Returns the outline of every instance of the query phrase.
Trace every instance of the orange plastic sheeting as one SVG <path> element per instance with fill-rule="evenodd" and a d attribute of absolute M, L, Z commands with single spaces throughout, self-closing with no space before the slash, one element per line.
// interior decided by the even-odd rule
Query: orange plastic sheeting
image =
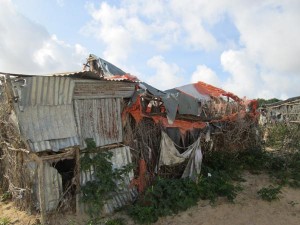
<path fill-rule="evenodd" d="M 138 188 L 138 192 L 140 193 L 144 192 L 146 185 L 146 174 L 147 170 L 146 163 L 144 159 L 140 159 L 139 164 L 139 177 L 137 178 L 132 180 L 130 184 L 130 187 L 135 186 L 139 187 Z"/>
<path fill-rule="evenodd" d="M 172 123 L 174 124 L 169 124 L 167 118 L 166 118 L 162 116 L 148 116 L 143 114 L 141 109 L 140 100 L 140 96 L 138 96 L 136 101 L 130 108 L 126 108 L 123 112 L 122 117 L 123 121 L 125 120 L 127 113 L 130 113 L 138 124 L 144 117 L 152 118 L 153 119 L 155 123 L 160 123 L 165 127 L 170 127 L 179 128 L 181 133 L 185 133 L 187 131 L 196 128 L 204 129 L 207 125 L 205 122 L 201 122 L 201 121 L 194 122 L 182 120 L 176 120 Z"/>
<path fill-rule="evenodd" d="M 138 124 L 143 118 L 144 117 L 145 117 L 142 112 L 140 102 L 140 96 L 138 96 L 136 102 L 135 101 L 131 107 L 126 107 L 123 112 L 122 115 L 122 120 L 125 121 L 126 117 L 127 114 L 130 113 Z"/>
<path fill-rule="evenodd" d="M 209 95 L 216 97 L 225 96 L 229 97 L 238 102 L 242 101 L 241 100 L 239 97 L 230 92 L 227 92 L 221 89 L 205 83 L 203 82 L 198 82 L 193 84 L 197 91 L 202 94 Z"/>
<path fill-rule="evenodd" d="M 126 80 L 134 82 L 138 82 L 140 80 L 137 77 L 130 74 L 127 74 L 123 75 L 117 75 L 109 77 L 105 77 L 106 80 L 116 80 L 114 81 L 122 80 Z"/>
<path fill-rule="evenodd" d="M 182 120 L 174 120 L 173 124 L 169 124 L 167 118 L 160 116 L 152 116 L 151 118 L 153 119 L 155 123 L 161 123 L 164 127 L 168 127 L 179 128 L 180 132 L 185 135 L 186 131 L 196 129 L 194 128 L 198 128 L 202 129 L 206 127 L 207 125 L 207 123 L 199 121 L 195 122 L 188 121 Z"/>

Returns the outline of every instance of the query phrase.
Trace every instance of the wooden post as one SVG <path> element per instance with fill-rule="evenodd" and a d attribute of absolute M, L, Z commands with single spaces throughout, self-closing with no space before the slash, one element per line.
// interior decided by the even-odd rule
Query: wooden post
<path fill-rule="evenodd" d="M 78 146 L 75 150 L 76 169 L 75 180 L 76 178 L 76 213 L 78 217 L 81 214 L 80 203 L 79 204 L 80 200 L 80 182 L 80 149 Z"/>
<path fill-rule="evenodd" d="M 40 204 L 41 222 L 42 224 L 46 224 L 46 217 L 45 200 L 45 196 L 44 189 L 45 191 L 44 176 L 44 165 L 42 160 L 39 160 L 38 169 L 38 174 L 39 192 L 39 200 Z"/>

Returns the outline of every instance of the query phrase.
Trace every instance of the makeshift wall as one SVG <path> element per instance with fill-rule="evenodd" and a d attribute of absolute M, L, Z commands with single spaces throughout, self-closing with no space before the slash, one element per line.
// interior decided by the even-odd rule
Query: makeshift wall
<path fill-rule="evenodd" d="M 95 142 L 97 147 L 120 142 L 123 140 L 122 135 L 121 107 L 121 98 L 106 98 L 104 99 L 90 99 L 80 100 L 78 99 L 74 101 L 75 114 L 78 130 L 79 135 L 81 138 L 81 148 L 85 148 L 85 140 L 88 138 L 92 138 Z"/>
<path fill-rule="evenodd" d="M 120 181 L 119 187 L 123 187 L 113 196 L 113 198 L 107 201 L 103 209 L 104 213 L 112 213 L 117 209 L 133 201 L 137 196 L 137 192 L 136 188 L 129 188 L 130 181 L 132 180 L 134 175 L 132 170 L 128 175 L 124 177 L 124 181 Z M 118 169 L 131 163 L 132 163 L 130 150 L 128 146 L 124 146 L 109 150 L 113 155 L 111 159 L 113 169 Z M 80 185 L 83 186 L 87 182 L 93 180 L 93 176 L 94 170 L 92 167 L 89 171 L 81 171 L 80 178 Z M 83 203 L 79 203 L 82 205 L 80 207 L 82 212 L 84 212 L 85 207 Z M 92 157 L 94 154 L 89 155 Z"/>
<path fill-rule="evenodd" d="M 286 122 L 299 123 L 300 125 L 300 97 L 295 97 L 289 99 L 271 104 L 266 105 L 266 115 L 269 123 L 270 122 Z"/>
<path fill-rule="evenodd" d="M 55 168 L 50 165 L 49 163 L 45 162 L 44 165 L 43 169 L 43 173 L 44 179 L 43 177 L 44 182 L 43 187 L 43 192 L 45 204 L 45 209 L 48 213 L 49 212 L 56 209 L 58 206 L 60 201 L 63 194 L 62 181 L 62 177 Z M 39 193 L 39 189 L 37 187 L 37 193 Z M 40 208 L 39 205 L 38 203 L 38 208 Z"/>
<path fill-rule="evenodd" d="M 75 86 L 74 82 L 71 78 L 61 77 L 44 77 L 27 77 L 16 79 L 12 81 L 14 96 L 17 101 L 15 109 L 19 120 L 20 129 L 22 134 L 28 142 L 32 151 L 37 152 L 48 150 L 57 151 L 66 147 L 79 145 L 79 139 L 77 134 L 72 102 L 73 91 Z"/>

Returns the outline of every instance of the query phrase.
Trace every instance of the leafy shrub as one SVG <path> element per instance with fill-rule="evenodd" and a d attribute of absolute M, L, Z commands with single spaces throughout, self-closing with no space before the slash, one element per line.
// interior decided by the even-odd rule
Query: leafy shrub
<path fill-rule="evenodd" d="M 242 164 L 243 169 L 249 170 L 252 173 L 258 173 L 266 169 L 266 162 L 268 162 L 270 158 L 270 155 L 265 151 L 261 149 L 252 149 L 242 152 L 240 152 L 238 158 L 240 164 Z"/>
<path fill-rule="evenodd" d="M 261 189 L 257 192 L 260 197 L 264 200 L 267 201 L 271 201 L 279 199 L 279 196 L 278 196 L 281 192 L 281 186 L 275 187 L 274 188 L 271 184 L 270 186 L 266 188 L 266 187 Z"/>
<path fill-rule="evenodd" d="M 191 206 L 196 204 L 199 198 L 198 187 L 196 183 L 191 180 L 187 179 L 166 179 L 158 178 L 154 183 L 154 184 L 147 189 L 143 197 L 133 206 L 129 210 L 129 215 L 133 217 L 137 222 L 142 223 L 152 223 L 157 221 L 159 216 L 163 216 L 170 215 L 179 211 L 185 210 Z"/>
<path fill-rule="evenodd" d="M 198 180 L 198 184 L 188 179 L 166 179 L 158 178 L 139 200 L 129 210 L 129 215 L 136 221 L 140 223 L 152 223 L 157 221 L 159 217 L 172 214 L 186 209 L 196 204 L 199 199 L 207 199 L 213 204 L 219 196 L 226 197 L 229 201 L 233 202 L 241 188 L 239 185 L 234 185 L 232 181 L 243 181 L 242 174 L 243 170 L 248 170 L 253 173 L 259 173 L 263 171 L 268 173 L 277 180 L 280 186 L 276 187 L 271 186 L 258 191 L 258 194 L 264 199 L 270 201 L 278 198 L 278 194 L 281 193 L 281 185 L 287 184 L 293 187 L 300 187 L 300 151 L 292 154 L 279 155 L 275 153 L 268 152 L 262 149 L 253 149 L 236 153 L 218 151 L 204 153 L 201 175 Z"/>
<path fill-rule="evenodd" d="M 5 217 L 4 218 L 0 218 L 0 225 L 7 225 L 11 224 L 11 222 L 9 218 Z"/>
<path fill-rule="evenodd" d="M 240 181 L 241 179 L 242 165 L 239 159 L 239 155 L 238 153 L 234 153 L 223 151 L 210 151 L 212 152 L 208 152 L 204 155 L 203 164 L 205 165 L 204 170 L 203 169 L 205 175 L 207 172 L 216 171 L 223 171 L 223 177 L 226 173 L 228 177 L 229 175 L 228 179 L 231 179 Z"/>
<path fill-rule="evenodd" d="M 116 182 L 122 180 L 124 174 L 128 173 L 131 169 L 131 165 L 126 166 L 120 169 L 113 169 L 111 161 L 112 153 L 107 151 L 98 151 L 91 156 L 91 154 L 85 154 L 81 159 L 81 168 L 83 171 L 90 170 L 92 167 L 94 171 L 93 176 L 93 180 L 86 182 L 86 184 L 81 187 L 82 195 L 82 200 L 86 205 L 88 214 L 93 218 L 98 218 L 101 211 L 105 203 L 105 201 L 111 198 L 113 192 L 117 191 L 118 187 Z M 87 146 L 87 150 L 90 152 L 95 152 L 96 144 L 92 139 L 86 139 Z"/>
<path fill-rule="evenodd" d="M 199 182 L 197 183 L 189 179 L 166 179 L 158 178 L 151 187 L 149 187 L 142 198 L 134 205 L 129 210 L 129 215 L 136 221 L 140 223 L 152 223 L 157 221 L 159 217 L 169 215 L 183 211 L 197 204 L 199 199 L 209 199 L 213 204 L 218 196 L 225 196 L 229 201 L 233 201 L 237 194 L 240 188 L 230 183 L 230 177 L 226 173 L 212 172 L 211 176 L 207 177 L 203 176 L 199 178 Z"/>
<path fill-rule="evenodd" d="M 125 225 L 124 220 L 120 218 L 114 218 L 116 219 L 111 219 L 105 222 L 105 225 Z"/>
<path fill-rule="evenodd" d="M 200 179 L 198 186 L 199 186 L 199 192 L 201 199 L 209 199 L 213 204 L 218 196 L 227 197 L 228 200 L 232 202 L 236 198 L 237 194 L 237 192 L 241 190 L 241 188 L 242 187 L 233 185 L 230 177 L 226 172 L 218 171 L 211 171 L 207 177 L 202 176 Z"/>
<path fill-rule="evenodd" d="M 268 136 L 266 144 L 268 146 L 280 149 L 284 149 L 286 148 L 294 150 L 300 150 L 300 126 L 297 124 L 290 124 L 288 125 L 284 123 L 280 123 L 267 127 L 268 132 Z"/>
<path fill-rule="evenodd" d="M 12 194 L 9 192 L 5 192 L 5 193 L 1 195 L 0 200 L 2 202 L 4 202 L 11 199 L 12 198 Z"/>

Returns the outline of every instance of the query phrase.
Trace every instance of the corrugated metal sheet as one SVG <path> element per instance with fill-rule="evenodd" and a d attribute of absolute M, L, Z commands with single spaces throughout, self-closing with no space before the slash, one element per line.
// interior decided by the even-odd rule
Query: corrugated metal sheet
<path fill-rule="evenodd" d="M 62 149 L 73 146 L 79 146 L 80 144 L 80 140 L 77 136 L 73 136 L 75 137 L 71 137 L 62 139 L 51 140 L 36 142 L 29 142 L 29 145 L 32 151 L 37 152 L 39 152 L 47 150 L 51 150 L 56 152 Z"/>
<path fill-rule="evenodd" d="M 13 79 L 12 83 L 15 96 L 18 100 L 19 110 L 17 110 L 17 117 L 18 115 L 20 129 L 22 134 L 28 141 L 32 151 L 37 152 L 48 150 L 57 151 L 66 147 L 79 145 L 80 142 L 77 134 L 72 101 L 75 84 L 71 78 L 65 77 L 53 77 L 46 76 L 26 77 L 24 77 Z"/>
<path fill-rule="evenodd" d="M 57 151 L 64 148 L 71 146 L 75 146 L 80 144 L 80 142 L 77 134 L 75 120 L 72 105 L 64 105 L 50 106 L 44 105 L 46 106 L 33 106 L 27 107 L 22 113 L 22 111 L 18 113 L 19 119 L 19 123 L 21 132 L 29 142 L 31 147 L 33 151 L 38 152 L 46 150 L 50 150 Z"/>
<path fill-rule="evenodd" d="M 59 203 L 59 201 L 63 193 L 62 181 L 62 177 L 55 168 L 50 165 L 49 163 L 45 162 L 44 163 L 43 177 L 44 183 L 44 187 L 43 191 L 44 195 L 45 209 L 48 212 L 56 209 Z M 33 161 L 27 164 L 27 165 L 30 172 L 30 178 L 33 184 L 32 188 L 33 194 L 32 199 L 33 203 L 37 210 L 41 210 L 40 209 L 39 186 L 37 169 L 38 165 L 34 162 Z"/>
<path fill-rule="evenodd" d="M 111 98 L 109 99 L 96 99 L 76 100 L 74 101 L 75 109 L 75 115 L 78 128 L 79 135 L 81 138 L 81 148 L 85 148 L 85 139 L 92 138 L 96 142 L 96 146 L 102 146 L 115 143 L 122 142 L 122 133 L 121 110 L 121 98 Z"/>
<path fill-rule="evenodd" d="M 44 166 L 44 183 L 45 181 L 44 187 L 45 199 L 45 203 L 46 211 L 50 211 L 56 209 L 59 203 L 60 198 L 63 192 L 62 183 L 62 178 L 58 171 L 47 163 L 45 161 Z"/>
<path fill-rule="evenodd" d="M 44 105 L 56 105 L 71 104 L 75 85 L 74 81 L 70 78 L 66 77 L 58 77 L 41 76 L 37 77 L 25 77 L 21 79 L 16 79 L 12 82 L 19 99 L 20 110 L 24 110 L 22 109 L 29 106 Z"/>
<path fill-rule="evenodd" d="M 137 197 L 138 193 L 136 189 L 137 188 L 129 188 L 130 181 L 132 180 L 134 176 L 133 171 L 131 171 L 125 179 L 123 183 L 119 185 L 120 189 L 118 192 L 112 199 L 108 200 L 103 209 L 105 213 L 111 213 L 118 208 L 119 208 L 131 202 Z M 110 150 L 113 154 L 111 161 L 113 165 L 113 168 L 120 168 L 131 163 L 132 163 L 130 150 L 128 146 L 123 146 L 125 147 L 121 147 L 114 149 Z M 81 181 L 81 185 L 83 185 L 88 181 L 92 180 L 94 171 L 92 168 L 91 170 L 87 171 L 81 171 L 81 176 L 80 174 Z M 84 210 L 84 205 L 82 204 L 80 209 Z"/>
<path fill-rule="evenodd" d="M 133 94 L 135 89 L 135 84 L 133 83 L 125 82 L 103 81 L 93 80 L 95 81 L 87 80 L 76 80 L 75 83 L 74 95 L 74 99 L 100 98 L 109 98 L 113 97 L 128 98 L 132 97 Z"/>

